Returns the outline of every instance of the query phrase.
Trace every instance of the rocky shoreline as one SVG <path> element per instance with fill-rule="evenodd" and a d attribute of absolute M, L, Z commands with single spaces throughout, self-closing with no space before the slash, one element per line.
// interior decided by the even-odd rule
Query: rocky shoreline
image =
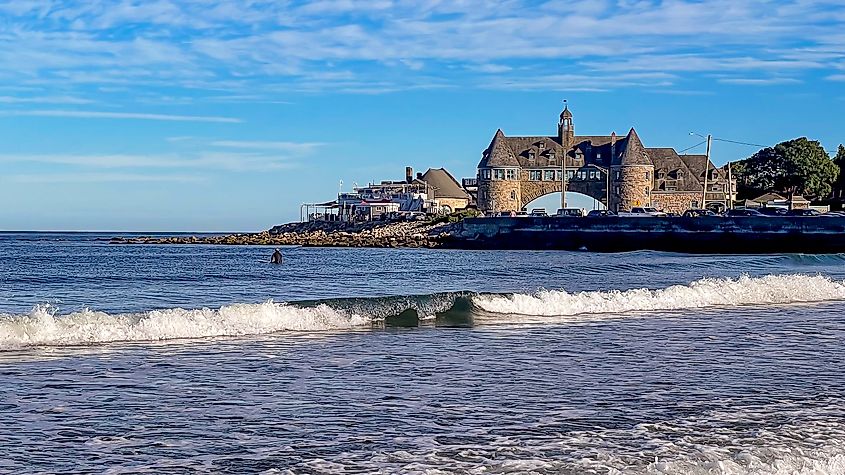
<path fill-rule="evenodd" d="M 354 224 L 335 222 L 315 222 L 292 223 L 276 226 L 264 232 L 208 236 L 180 236 L 158 237 L 149 236 L 133 237 L 113 237 L 108 242 L 112 244 L 195 244 L 220 245 L 295 245 L 311 247 L 435 248 L 446 247 L 455 234 L 460 231 L 460 223 L 399 222 L 395 223 L 371 222 Z"/>

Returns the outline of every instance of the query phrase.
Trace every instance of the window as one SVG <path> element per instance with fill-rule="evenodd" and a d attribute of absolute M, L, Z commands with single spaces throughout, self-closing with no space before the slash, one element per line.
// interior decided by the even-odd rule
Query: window
<path fill-rule="evenodd" d="M 506 172 L 506 179 L 509 180 L 515 180 L 516 178 L 516 170 L 512 169 L 507 169 Z"/>
<path fill-rule="evenodd" d="M 491 170 L 489 169 L 483 169 L 485 170 L 481 170 L 481 178 L 483 179 L 490 180 L 491 178 Z"/>
<path fill-rule="evenodd" d="M 504 180 L 505 178 L 505 170 L 503 169 L 494 169 L 493 172 L 493 179 L 496 180 Z"/>
<path fill-rule="evenodd" d="M 530 170 L 529 173 L 529 180 L 534 181 L 541 181 L 542 179 L 542 172 L 539 170 Z"/>
<path fill-rule="evenodd" d="M 648 180 L 650 179 L 650 172 L 646 171 L 645 175 L 645 179 Z"/>
<path fill-rule="evenodd" d="M 535 159 L 535 153 L 534 151 L 530 151 L 529 150 L 528 155 L 529 160 L 534 161 Z"/>
<path fill-rule="evenodd" d="M 517 199 L 516 195 L 516 191 L 514 190 L 512 190 L 510 196 L 511 196 L 511 200 L 515 200 Z"/>
<path fill-rule="evenodd" d="M 587 175 L 586 173 L 587 172 L 582 170 L 578 172 L 578 178 L 581 180 L 585 180 Z"/>
<path fill-rule="evenodd" d="M 541 151 L 545 149 L 545 144 L 542 142 L 541 141 L 538 145 L 538 147 Z"/>
<path fill-rule="evenodd" d="M 618 185 L 614 187 L 614 192 L 616 195 L 620 195 L 620 188 Z"/>
<path fill-rule="evenodd" d="M 589 173 L 589 178 L 592 180 L 598 179 L 596 170 L 590 170 Z"/>
<path fill-rule="evenodd" d="M 650 191 L 649 187 L 645 187 L 645 194 L 646 196 L 650 196 Z"/>
<path fill-rule="evenodd" d="M 558 181 L 562 181 L 562 176 L 563 178 L 562 171 L 560 170 L 556 170 L 556 180 Z"/>
<path fill-rule="evenodd" d="M 621 175 L 620 171 L 616 171 L 615 174 L 615 180 L 619 180 L 620 178 L 620 173 Z"/>
<path fill-rule="evenodd" d="M 574 178 L 575 172 L 574 170 L 567 170 L 567 179 L 570 180 Z"/>
<path fill-rule="evenodd" d="M 555 170 L 545 170 L 544 173 L 544 180 L 547 181 L 554 181 L 555 179 Z"/>
<path fill-rule="evenodd" d="M 602 155 L 601 153 L 597 153 L 596 155 L 596 159 L 598 160 L 602 160 Z"/>
<path fill-rule="evenodd" d="M 551 151 L 548 155 L 550 160 L 555 160 L 556 156 L 555 157 L 555 152 Z"/>

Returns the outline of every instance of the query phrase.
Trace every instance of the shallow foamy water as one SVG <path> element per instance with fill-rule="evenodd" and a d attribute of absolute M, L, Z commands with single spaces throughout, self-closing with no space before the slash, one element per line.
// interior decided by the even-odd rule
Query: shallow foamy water
<path fill-rule="evenodd" d="M 287 250 L 288 268 L 271 267 L 260 262 L 266 248 L 115 248 L 92 241 L 21 240 L 0 238 L 0 472 L 219 473 L 352 473 L 845 474 L 845 260 L 842 256 L 684 256 L 665 254 L 512 253 L 304 249 Z M 383 321 L 413 308 L 420 327 L 398 329 Z M 60 265 L 47 266 L 50 256 Z"/>

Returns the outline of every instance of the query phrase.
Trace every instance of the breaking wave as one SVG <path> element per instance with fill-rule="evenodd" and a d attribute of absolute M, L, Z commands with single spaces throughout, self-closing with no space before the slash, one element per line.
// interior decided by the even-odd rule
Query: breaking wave
<path fill-rule="evenodd" d="M 326 305 L 311 307 L 301 307 L 269 301 L 261 304 L 237 304 L 214 309 L 185 310 L 180 308 L 150 311 L 141 313 L 112 315 L 106 313 L 87 310 L 66 315 L 56 315 L 54 308 L 47 306 L 36 307 L 29 315 L 15 316 L 0 316 L 0 349 L 39 345 L 71 345 L 126 341 L 149 341 L 226 336 L 236 336 L 272 333 L 286 330 L 307 331 L 351 328 L 371 323 L 368 317 L 338 310 Z"/>
<path fill-rule="evenodd" d="M 578 292 L 574 293 L 552 290 L 533 294 L 483 295 L 476 297 L 473 301 L 478 308 L 494 313 L 540 316 L 568 316 L 573 315 L 692 309 L 720 306 L 765 305 L 845 300 L 845 283 L 836 281 L 824 276 L 788 275 L 771 275 L 762 277 L 743 276 L 737 279 L 723 278 L 705 278 L 686 285 L 678 285 L 656 290 L 644 289 Z"/>
<path fill-rule="evenodd" d="M 411 296 L 337 299 L 286 303 L 234 304 L 215 309 L 167 309 L 114 315 L 102 312 L 87 310 L 62 315 L 52 306 L 38 306 L 26 315 L 0 315 L 0 351 L 31 346 L 81 345 L 129 341 L 152 341 L 257 335 L 288 331 L 322 331 L 370 327 L 374 325 L 415 326 L 426 320 L 444 326 L 464 326 L 477 324 L 526 322 L 521 316 L 552 317 L 581 315 L 587 318 L 591 315 L 705 308 L 719 306 L 770 305 L 845 300 L 845 284 L 823 276 L 791 275 L 772 275 L 763 277 L 751 277 L 706 279 L 656 290 L 644 289 L 577 292 L 573 293 L 560 290 L 545 290 L 530 294 L 481 294 L 464 292 Z M 535 319 L 534 323 L 559 321 Z"/>

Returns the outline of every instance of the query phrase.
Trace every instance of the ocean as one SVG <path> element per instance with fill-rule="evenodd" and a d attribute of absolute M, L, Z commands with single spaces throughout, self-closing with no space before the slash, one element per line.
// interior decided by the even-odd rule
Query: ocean
<path fill-rule="evenodd" d="M 845 255 L 687 255 L 651 252 L 616 253 L 389 249 L 283 248 L 284 265 L 269 265 L 272 247 L 109 245 L 110 234 L 0 233 L 0 473 L 153 473 L 684 474 L 845 474 Z"/>

